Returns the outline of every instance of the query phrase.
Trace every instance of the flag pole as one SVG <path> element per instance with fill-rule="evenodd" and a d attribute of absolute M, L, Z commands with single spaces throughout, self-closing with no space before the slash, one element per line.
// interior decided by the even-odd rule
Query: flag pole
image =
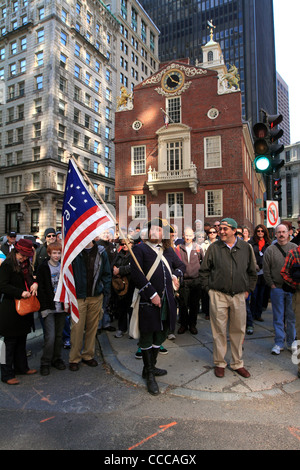
<path fill-rule="evenodd" d="M 114 216 L 111 212 L 99 193 L 96 190 L 93 185 L 91 181 L 80 164 L 75 158 L 73 154 L 69 156 L 76 165 L 80 171 L 82 175 L 86 180 L 90 186 L 97 197 L 103 205 L 106 211 L 110 216 L 115 224 L 117 224 L 117 222 Z M 122 239 L 124 239 L 130 253 L 140 271 L 143 272 L 143 271 L 134 254 L 130 245 L 128 244 L 127 239 L 124 234 L 121 228 L 122 227 L 119 227 L 119 231 L 122 237 Z"/>

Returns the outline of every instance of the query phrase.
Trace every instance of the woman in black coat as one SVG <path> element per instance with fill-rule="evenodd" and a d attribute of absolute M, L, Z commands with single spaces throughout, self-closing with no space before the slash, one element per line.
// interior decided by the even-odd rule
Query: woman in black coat
<path fill-rule="evenodd" d="M 125 240 L 121 238 L 120 243 L 120 250 L 113 262 L 112 270 L 113 278 L 119 278 L 126 277 L 127 279 L 126 292 L 123 296 L 123 291 L 115 291 L 113 288 L 114 304 L 116 311 L 116 315 L 118 319 L 118 329 L 116 332 L 115 337 L 118 338 L 122 337 L 127 330 L 128 326 L 128 320 L 130 320 L 131 314 L 131 307 L 133 292 L 133 286 L 130 281 L 131 275 L 131 263 L 130 265 L 131 255 L 127 245 L 131 245 L 134 243 L 129 239 L 127 239 L 127 244 Z"/>
<path fill-rule="evenodd" d="M 34 253 L 32 241 L 25 239 L 21 239 L 15 244 L 15 248 L 10 253 L 0 267 L 0 290 L 1 294 L 0 311 L 0 335 L 4 336 L 4 340 L 6 353 L 6 363 L 1 365 L 1 380 L 6 383 L 13 385 L 20 383 L 15 376 L 17 374 L 31 374 L 36 373 L 36 370 L 30 370 L 28 366 L 26 351 L 26 341 L 27 335 L 31 330 L 34 325 L 33 312 L 21 317 L 17 312 L 15 306 L 15 299 L 27 298 L 37 294 L 37 284 L 34 280 L 31 266 L 29 258 L 32 258 Z"/>
<path fill-rule="evenodd" d="M 264 254 L 266 250 L 271 244 L 268 230 L 266 226 L 262 224 L 260 224 L 255 227 L 253 236 L 248 243 L 252 245 L 257 265 L 257 270 L 258 278 L 255 290 L 251 295 L 250 302 L 250 308 L 253 319 L 259 321 L 263 321 L 262 316 L 264 296 L 265 290 L 267 286 L 264 278 L 263 271 L 263 260 Z M 247 327 L 248 332 L 249 330 L 248 326 L 249 321 L 248 320 Z"/>

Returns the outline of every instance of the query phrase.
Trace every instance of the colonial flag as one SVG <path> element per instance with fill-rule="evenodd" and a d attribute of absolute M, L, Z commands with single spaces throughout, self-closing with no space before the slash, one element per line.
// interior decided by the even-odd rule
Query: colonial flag
<path fill-rule="evenodd" d="M 167 129 L 169 122 L 169 118 L 167 114 L 164 114 L 164 120 L 165 126 Z"/>
<path fill-rule="evenodd" d="M 95 199 L 89 193 L 87 187 L 75 163 L 70 158 L 69 163 L 63 205 L 63 243 L 61 263 L 61 273 L 55 297 L 55 301 L 63 302 L 70 305 L 71 314 L 73 319 L 77 322 L 79 318 L 75 287 L 75 283 L 73 275 L 72 262 L 79 253 L 102 231 L 114 225 L 113 221 L 105 210 L 99 206 Z"/>

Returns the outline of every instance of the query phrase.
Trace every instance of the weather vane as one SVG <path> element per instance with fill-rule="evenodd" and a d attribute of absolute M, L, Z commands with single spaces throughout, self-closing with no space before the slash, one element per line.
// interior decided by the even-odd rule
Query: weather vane
<path fill-rule="evenodd" d="M 210 40 L 213 41 L 213 30 L 217 27 L 215 26 L 214 26 L 212 21 L 214 20 L 212 20 L 208 21 L 210 20 L 207 21 L 208 27 L 210 30 Z"/>

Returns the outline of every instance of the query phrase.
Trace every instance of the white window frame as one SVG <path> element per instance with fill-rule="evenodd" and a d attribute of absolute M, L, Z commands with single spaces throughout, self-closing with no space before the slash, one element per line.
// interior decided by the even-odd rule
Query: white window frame
<path fill-rule="evenodd" d="M 140 146 L 135 146 L 131 147 L 131 175 L 135 176 L 139 175 L 143 175 L 146 174 L 146 148 L 145 144 Z M 140 170 L 142 171 L 138 171 L 138 168 L 143 165 L 145 167 Z M 136 154 L 139 153 L 139 155 Z"/>
<path fill-rule="evenodd" d="M 222 155 L 221 136 L 211 136 L 209 137 L 205 137 L 204 140 L 204 168 L 207 169 L 221 168 L 222 166 Z M 212 157 L 216 160 L 213 164 L 209 164 L 209 159 L 210 155 L 217 155 L 218 153 L 219 157 Z M 213 150 L 214 151 L 208 152 L 208 146 L 209 142 L 213 146 Z M 217 163 L 217 159 L 219 160 Z"/>
<path fill-rule="evenodd" d="M 169 124 L 172 124 L 176 123 L 178 124 L 182 122 L 182 106 L 181 97 L 177 96 L 175 97 L 166 98 L 166 112 L 169 118 Z M 179 106 L 176 108 L 174 107 L 174 103 L 179 103 Z M 177 114 L 179 114 L 179 121 L 176 117 Z"/>
<path fill-rule="evenodd" d="M 183 169 L 184 168 L 183 159 L 183 142 L 180 140 L 175 140 L 173 141 L 167 142 L 167 171 L 179 171 Z"/>
<path fill-rule="evenodd" d="M 132 219 L 138 219 L 147 220 L 147 196 L 144 194 L 135 194 L 137 195 L 132 195 Z M 136 217 L 136 213 L 139 208 L 139 211 L 141 207 L 143 209 L 142 210 L 138 217 Z M 139 198 L 140 200 L 141 201 L 137 202 Z"/>
<path fill-rule="evenodd" d="M 218 218 L 223 216 L 223 190 L 221 189 L 211 189 L 205 191 L 205 213 L 207 218 L 212 217 L 218 217 Z M 211 202 L 211 197 L 214 192 L 215 196 L 216 198 L 217 196 L 216 202 Z M 212 210 L 209 206 L 213 204 Z"/>
<path fill-rule="evenodd" d="M 169 192 L 171 193 L 166 193 L 166 197 L 167 217 L 170 218 L 176 218 L 176 219 L 185 217 L 184 216 L 184 192 Z M 171 204 L 170 199 L 171 195 L 174 199 L 174 203 Z M 181 197 L 182 201 L 183 202 L 178 203 L 178 197 Z M 173 207 L 174 213 L 170 212 L 170 207 Z"/>

